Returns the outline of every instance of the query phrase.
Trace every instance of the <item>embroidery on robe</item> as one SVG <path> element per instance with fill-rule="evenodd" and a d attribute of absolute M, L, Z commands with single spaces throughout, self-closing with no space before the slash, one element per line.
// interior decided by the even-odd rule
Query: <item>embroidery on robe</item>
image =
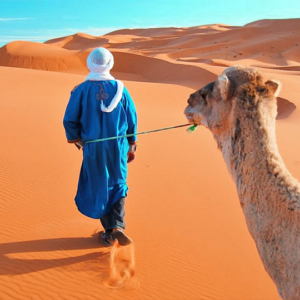
<path fill-rule="evenodd" d="M 109 94 L 105 92 L 102 85 L 101 84 L 99 92 L 96 94 L 96 99 L 100 101 L 103 100 L 107 100 L 109 98 Z"/>

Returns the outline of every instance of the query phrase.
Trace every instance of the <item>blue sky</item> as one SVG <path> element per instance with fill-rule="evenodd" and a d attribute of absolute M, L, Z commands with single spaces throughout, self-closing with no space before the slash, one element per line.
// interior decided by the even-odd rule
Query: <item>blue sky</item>
<path fill-rule="evenodd" d="M 82 32 L 97 36 L 105 34 L 118 29 L 129 28 L 175 27 L 185 27 L 219 23 L 242 26 L 255 20 L 266 19 L 300 18 L 300 0 L 294 0 L 178 0 L 60 0 L 0 0 L 0 46 L 15 40 L 23 40 L 41 42 L 54 38 L 73 34 L 78 32 Z"/>

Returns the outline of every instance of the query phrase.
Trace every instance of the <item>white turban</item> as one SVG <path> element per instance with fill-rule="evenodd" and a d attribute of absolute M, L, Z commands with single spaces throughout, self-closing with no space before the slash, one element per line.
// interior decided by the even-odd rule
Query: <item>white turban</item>
<path fill-rule="evenodd" d="M 93 50 L 89 55 L 87 59 L 87 66 L 90 71 L 90 72 L 86 78 L 86 80 L 114 80 L 114 77 L 110 74 L 110 70 L 111 70 L 114 64 L 114 59 L 112 53 L 108 50 L 104 48 L 100 47 Z"/>
<path fill-rule="evenodd" d="M 93 50 L 89 55 L 87 59 L 87 66 L 90 71 L 88 75 L 85 80 L 100 81 L 111 80 L 115 80 L 115 78 L 110 74 L 110 70 L 111 70 L 114 64 L 114 59 L 112 53 L 108 50 L 102 47 Z M 124 84 L 118 80 L 117 80 L 117 91 L 109 106 L 107 108 L 101 100 L 101 110 L 104 112 L 111 112 L 118 104 L 122 97 Z"/>

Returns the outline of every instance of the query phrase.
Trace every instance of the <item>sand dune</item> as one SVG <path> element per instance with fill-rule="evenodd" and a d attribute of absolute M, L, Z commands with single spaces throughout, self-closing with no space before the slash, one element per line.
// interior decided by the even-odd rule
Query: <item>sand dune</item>
<path fill-rule="evenodd" d="M 289 20 L 264 20 L 251 23 L 242 27 L 227 26 L 222 24 L 210 25 L 188 28 L 167 28 L 120 30 L 104 36 L 97 37 L 81 33 L 48 41 L 44 44 L 18 41 L 9 43 L 0 49 L 0 65 L 17 67 L 86 74 L 85 60 L 91 50 L 98 46 L 108 47 L 113 53 L 117 51 L 119 58 L 116 67 L 120 68 L 120 61 L 125 62 L 129 60 L 135 63 L 126 64 L 126 73 L 136 73 L 137 64 L 141 63 L 141 56 L 161 59 L 163 54 L 163 65 L 159 68 L 164 69 L 164 62 L 169 59 L 170 63 L 181 62 L 191 62 L 194 66 L 201 67 L 202 64 L 206 65 L 229 66 L 240 62 L 261 67 L 279 68 L 283 70 L 290 70 L 299 71 L 299 45 L 298 37 L 300 33 L 300 19 L 293 19 Z M 140 72 L 144 77 L 147 72 L 148 63 L 145 67 Z M 120 52 L 124 52 L 125 57 L 120 57 Z M 169 78 L 172 83 L 173 78 Z"/>
<path fill-rule="evenodd" d="M 226 300 L 272 300 L 279 299 L 275 286 L 264 270 L 245 223 L 234 186 L 215 142 L 208 131 L 200 127 L 192 134 L 188 134 L 184 128 L 139 136 L 137 159 L 129 167 L 129 195 L 127 201 L 127 231 L 134 241 L 132 248 L 104 248 L 99 244 L 96 232 L 101 229 L 99 222 L 80 215 L 73 200 L 76 189 L 82 154 L 73 146 L 66 143 L 62 122 L 64 111 L 73 87 L 84 80 L 87 73 L 85 60 L 92 49 L 99 46 L 107 47 L 113 52 L 115 59 L 114 75 L 123 80 L 135 101 L 139 116 L 139 131 L 143 131 L 187 123 L 183 113 L 189 94 L 211 81 L 226 67 L 237 64 L 255 65 L 270 77 L 281 81 L 283 85 L 278 102 L 277 131 L 279 149 L 289 170 L 296 178 L 300 178 L 299 162 L 300 140 L 298 132 L 300 127 L 299 96 L 300 55 L 299 50 L 300 19 L 285 20 L 262 20 L 240 27 L 219 24 L 182 28 L 123 29 L 98 37 L 81 33 L 40 43 L 15 41 L 0 48 L 1 107 L 0 196 L 0 279 L 0 299 L 134 299 L 181 300 L 185 299 Z"/>

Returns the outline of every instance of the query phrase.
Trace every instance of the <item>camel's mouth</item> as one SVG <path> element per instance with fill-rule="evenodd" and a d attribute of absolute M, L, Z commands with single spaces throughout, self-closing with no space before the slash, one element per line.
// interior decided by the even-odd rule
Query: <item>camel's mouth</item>
<path fill-rule="evenodd" d="M 185 115 L 189 123 L 189 124 L 194 125 L 195 123 L 193 118 L 193 114 L 191 113 L 185 113 Z"/>
<path fill-rule="evenodd" d="M 194 113 L 189 111 L 189 105 L 184 112 L 185 115 L 189 123 L 189 124 L 194 125 L 201 125 L 202 123 L 200 119 L 201 118 L 195 118 L 195 114 Z"/>
<path fill-rule="evenodd" d="M 193 111 L 192 111 L 190 106 L 189 105 L 185 108 L 184 113 L 187 119 L 190 124 L 194 124 L 194 123 L 193 119 L 194 115 Z"/>

